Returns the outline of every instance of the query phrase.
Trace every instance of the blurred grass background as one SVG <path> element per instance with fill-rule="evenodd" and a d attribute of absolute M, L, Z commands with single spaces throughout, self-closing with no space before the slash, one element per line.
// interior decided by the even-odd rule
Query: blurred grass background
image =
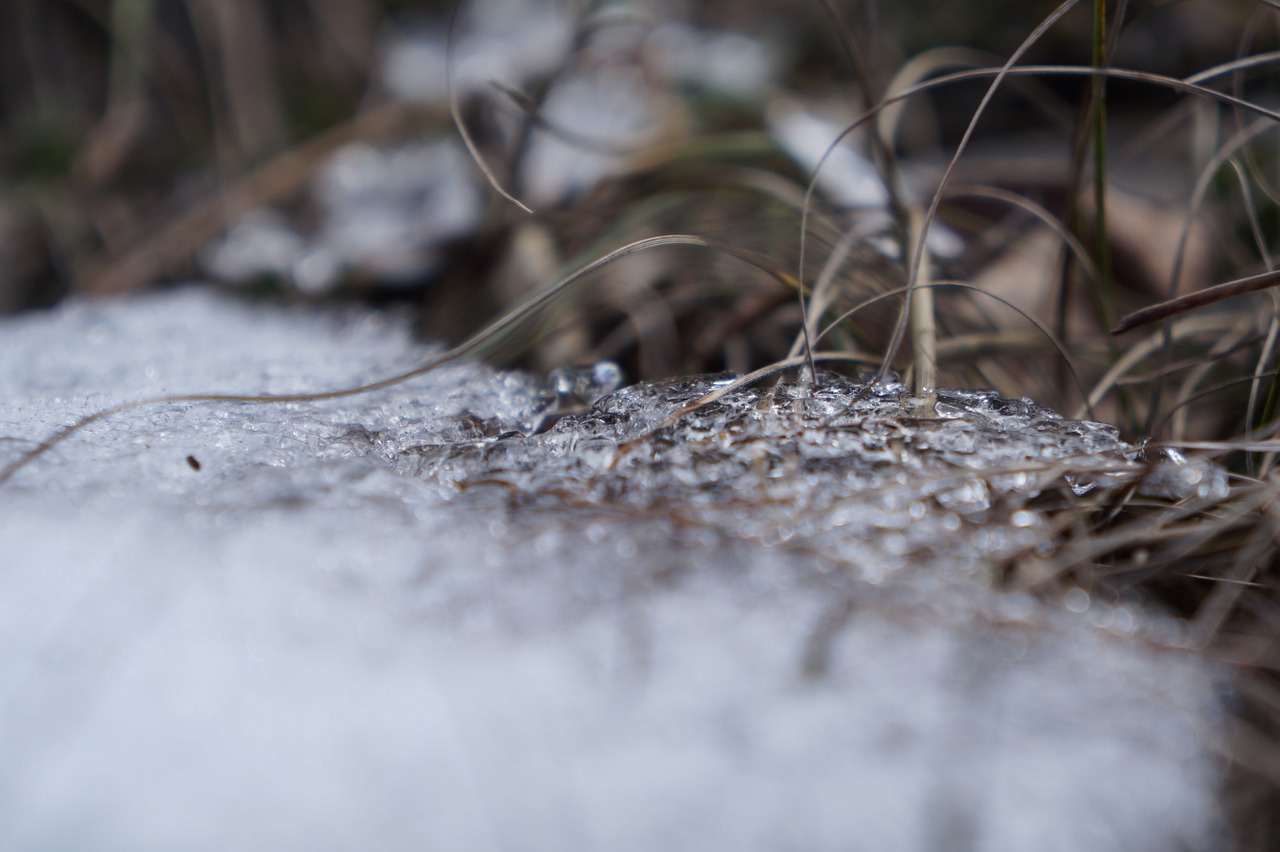
<path fill-rule="evenodd" d="M 392 107 L 378 70 L 381 51 L 398 31 L 447 21 L 453 3 L 381 0 L 9 0 L 0 11 L 0 313 L 51 305 L 68 295 L 128 291 L 194 276 L 193 251 L 227 227 L 250 202 L 296 205 L 325 152 L 348 139 L 384 140 L 453 133 L 443 111 Z M 873 81 L 881 87 L 908 58 L 937 45 L 957 44 L 1006 57 L 1045 11 L 1040 5 L 999 0 L 954 2 L 840 2 L 833 4 L 867 57 Z M 780 87 L 813 96 L 858 97 L 841 44 L 821 3 L 706 1 L 626 4 L 656 21 L 681 20 L 694 25 L 767 38 L 785 49 Z M 1181 75 L 1232 58 L 1252 11 L 1250 3 L 1134 3 L 1116 63 Z M 1027 61 L 1088 63 L 1090 18 L 1083 7 L 1033 50 Z M 939 143 L 956 138 L 981 92 L 976 86 L 938 99 L 934 132 Z M 744 126 L 757 106 L 703 101 L 701 134 Z M 983 121 L 984 134 L 1017 133 L 1042 121 L 1023 106 L 1012 102 Z M 1079 99 L 1080 80 L 1048 83 L 1069 100 Z M 1116 95 L 1137 105 L 1161 98 L 1149 89 Z M 185 231 L 159 230 L 201 210 Z M 575 8 L 584 16 L 610 4 L 584 3 Z M 274 162 L 254 188 L 243 181 Z"/>
<path fill-rule="evenodd" d="M 271 271 L 238 283 L 242 293 L 286 299 L 352 299 L 413 304 L 424 336 L 453 343 L 565 273 L 633 240 L 664 233 L 689 233 L 730 242 L 790 274 L 801 257 L 801 200 L 811 166 L 786 136 L 805 123 L 821 149 L 845 124 L 892 89 L 973 64 L 999 66 L 1048 11 L 1016 2 L 631 0 L 487 0 L 458 7 L 459 111 L 496 179 L 539 209 L 534 217 L 516 209 L 470 172 L 452 189 L 415 188 L 417 205 L 444 209 L 449 191 L 480 210 L 446 215 L 438 236 L 398 257 L 325 262 L 335 270 L 317 287 Z M 344 239 L 326 224 L 325 186 L 352 179 L 334 163 L 430 142 L 461 146 L 441 78 L 453 3 L 393 0 L 12 0 L 0 7 L 0 314 L 50 306 L 71 295 L 96 297 L 218 277 L 209 250 L 247 227 L 285 244 Z M 1093 227 L 1085 127 L 1089 77 L 1048 74 L 1008 83 L 983 115 L 941 215 L 961 244 L 937 271 L 1009 301 L 1056 332 L 1074 356 L 1085 387 L 1112 368 L 1120 351 L 1107 333 L 1117 314 L 1166 298 L 1181 230 L 1192 220 L 1176 291 L 1256 272 L 1280 223 L 1269 184 L 1278 162 L 1263 136 L 1242 155 L 1257 200 L 1244 205 L 1224 167 L 1202 215 L 1188 221 L 1186 202 L 1198 169 L 1245 118 L 1149 84 L 1108 83 L 1108 217 L 1102 246 Z M 728 257 L 679 250 L 625 261 L 525 334 L 541 340 L 504 361 L 542 372 L 567 363 L 615 359 L 632 379 L 723 369 L 743 372 L 788 356 L 801 320 L 794 293 Z M 1104 7 L 1124 21 L 1110 63 L 1180 78 L 1280 44 L 1277 10 L 1249 0 L 1114 1 Z M 1060 411 L 1079 409 L 1082 389 L 1028 324 L 991 300 L 939 293 L 944 381 L 1032 397 Z M 988 86 L 979 79 L 913 98 L 900 113 L 890 149 L 917 206 L 927 199 Z M 829 318 L 906 282 L 904 265 L 869 231 L 837 266 Z M 850 201 L 823 184 L 810 212 L 803 280 L 815 282 L 849 227 Z M 1091 4 L 1080 2 L 1020 63 L 1089 66 L 1094 56 Z M 1093 413 L 1138 438 L 1152 432 L 1162 379 L 1153 393 L 1120 384 Z M 897 307 L 887 299 L 834 331 L 829 343 L 875 356 L 884 351 Z M 1172 421 L 1175 435 L 1220 439 L 1241 433 L 1240 405 L 1186 409 Z M 1254 328 L 1201 381 L 1249 376 L 1265 331 Z M 1218 82 L 1262 103 L 1276 93 L 1270 75 L 1254 73 Z M 1028 203 L 1076 234 L 1085 257 L 1073 261 Z M 1090 277 L 1104 247 L 1118 287 L 1102 306 Z M 349 234 L 401 212 L 355 208 L 338 225 Z M 604 100 L 556 112 L 585 81 L 606 80 Z M 573 173 L 604 147 L 614 164 L 574 183 Z M 433 45 L 435 62 L 406 62 L 404 44 Z M 631 123 L 621 135 L 601 135 L 615 106 Z M 394 192 L 404 170 L 383 164 L 380 180 Z M 537 147 L 548 139 L 563 143 L 558 162 Z M 657 39 L 667 23 L 683 26 L 681 38 Z M 678 71 L 702 62 L 700 82 Z M 869 150 L 863 133 L 849 146 Z"/>

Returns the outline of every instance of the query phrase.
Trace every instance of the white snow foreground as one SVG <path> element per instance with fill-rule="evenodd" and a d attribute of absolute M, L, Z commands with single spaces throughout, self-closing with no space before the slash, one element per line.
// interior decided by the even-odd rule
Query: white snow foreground
<path fill-rule="evenodd" d="M 756 520 L 732 476 L 685 465 L 683 492 L 659 479 L 628 485 L 627 476 L 657 476 L 656 455 L 618 458 L 630 414 L 606 402 L 588 428 L 566 421 L 528 438 L 548 399 L 537 381 L 463 364 L 377 394 L 321 403 L 169 405 L 126 412 L 71 437 L 0 486 L 0 849 L 17 850 L 1060 850 L 1214 849 L 1222 842 L 1212 741 L 1221 722 L 1215 673 L 1193 655 L 1158 649 L 1143 611 L 1097 604 L 1080 613 L 988 590 L 971 550 L 912 568 L 923 535 L 945 530 L 997 553 L 1037 523 L 1026 511 L 1001 535 L 970 519 L 964 500 L 995 486 L 977 479 L 899 506 L 815 499 L 811 491 L 903 483 L 903 477 L 830 463 L 777 461 L 771 443 L 732 444 L 733 429 L 705 433 L 733 463 L 746 452 L 768 488 L 795 488 L 804 511 Z M 400 322 L 374 315 L 326 315 L 243 305 L 194 290 L 122 301 L 77 304 L 0 323 L 0 464 L 82 415 L 118 402 L 165 393 L 315 391 L 388 376 L 426 358 Z"/>

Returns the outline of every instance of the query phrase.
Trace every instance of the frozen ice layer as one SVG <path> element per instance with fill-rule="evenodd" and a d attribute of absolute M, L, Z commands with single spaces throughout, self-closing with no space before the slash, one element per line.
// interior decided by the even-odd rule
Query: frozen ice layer
<path fill-rule="evenodd" d="M 857 382 L 829 375 L 816 390 L 793 383 L 737 389 L 673 422 L 670 416 L 728 379 L 700 378 L 622 387 L 575 411 L 574 377 L 601 393 L 608 366 L 537 379 L 463 363 L 376 393 L 319 403 L 164 405 L 130 411 L 84 429 L 0 487 L 0 849 L 829 850 L 1211 850 L 1224 844 L 1217 800 L 1221 677 L 1200 657 L 1168 648 L 1162 620 L 1140 601 L 1101 601 L 1078 589 L 1059 603 L 994 591 L 983 567 L 1044 534 L 1035 494 L 1073 473 L 1137 478 L 1147 466 L 1105 426 L 1064 419 L 1032 403 L 973 392 L 940 392 L 938 420 L 903 419 L 893 386 L 859 396 Z M 195 390 L 286 393 L 340 387 L 390 375 L 430 357 L 395 316 L 262 308 L 190 290 L 114 302 L 78 303 L 4 322 L 0 338 L 0 464 L 87 412 L 130 399 Z M 1156 485 L 1180 494 L 1205 484 L 1179 467 Z"/>
<path fill-rule="evenodd" d="M 966 571 L 982 574 L 991 564 L 1034 548 L 1050 525 L 1032 500 L 1047 489 L 1068 483 L 1079 493 L 1106 483 L 1135 482 L 1140 492 L 1169 499 L 1226 495 L 1225 471 L 1174 457 L 1154 466 L 1138 459 L 1140 450 L 1119 440 L 1117 429 L 1100 423 L 1069 420 L 1026 399 L 1010 400 L 989 391 L 939 390 L 936 420 L 904 416 L 901 385 L 889 381 L 872 388 L 836 374 L 823 374 L 817 387 L 798 382 L 739 388 L 699 408 L 694 403 L 731 383 L 730 376 L 641 383 L 603 397 L 585 413 L 561 418 L 542 434 L 507 433 L 478 440 L 410 447 L 394 462 L 399 470 L 464 489 L 501 487 L 514 498 L 566 507 L 612 513 L 620 509 L 697 526 L 720 542 L 739 541 L 803 549 L 837 569 L 880 582 L 890 572 L 912 567 L 914 582 Z M 635 524 L 628 518 L 621 535 Z"/>

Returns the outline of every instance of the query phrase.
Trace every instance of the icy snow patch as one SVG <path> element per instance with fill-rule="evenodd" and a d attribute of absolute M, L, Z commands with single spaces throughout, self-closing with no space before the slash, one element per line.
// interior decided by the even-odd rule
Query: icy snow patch
<path fill-rule="evenodd" d="M 358 142 L 340 148 L 326 163 L 312 189 L 320 214 L 320 226 L 312 236 L 304 237 L 278 212 L 255 208 L 240 219 L 225 236 L 205 247 L 201 264 L 214 279 L 247 284 L 267 275 L 289 281 L 300 291 L 314 295 L 335 289 L 344 274 L 363 273 L 388 283 L 414 281 L 434 271 L 439 264 L 441 244 L 474 228 L 480 219 L 483 201 L 471 161 L 459 142 L 443 141 L 380 150 Z"/>
<path fill-rule="evenodd" d="M 486 3 L 468 4 L 460 9 L 452 75 L 453 84 L 459 95 L 487 87 L 494 81 L 517 87 L 533 76 L 552 72 L 563 61 L 573 42 L 575 23 L 569 4 L 545 0 L 490 0 Z M 448 29 L 443 25 L 389 38 L 380 69 L 385 85 L 396 98 L 413 102 L 442 103 L 448 100 Z"/>
<path fill-rule="evenodd" d="M 649 436 L 671 412 L 716 383 L 710 379 L 623 388 L 581 413 L 542 423 L 557 394 L 528 378 L 463 364 L 375 394 L 315 404 L 165 406 L 128 412 L 74 435 L 0 489 L 0 849 L 334 849 L 1149 850 L 1218 848 L 1215 675 L 1197 658 L 1132 638 L 1159 623 L 1139 609 L 1071 600 L 1063 607 L 988 590 L 981 562 L 1036 530 L 1035 512 L 1017 503 L 1054 459 L 1081 453 L 1128 464 L 1113 433 L 989 394 L 943 396 L 950 413 L 912 443 L 893 431 L 889 395 L 869 398 L 886 416 L 840 422 L 852 386 L 834 381 L 818 396 L 752 389 Z M 0 337 L 0 464 L 79 415 L 132 398 L 198 390 L 293 393 L 388 376 L 429 356 L 394 318 L 253 308 L 193 290 L 123 301 L 78 304 L 5 322 Z M 1031 472 L 1002 480 L 965 467 L 968 447 L 989 443 Z M 1073 437 L 1020 443 L 1020 430 Z"/>

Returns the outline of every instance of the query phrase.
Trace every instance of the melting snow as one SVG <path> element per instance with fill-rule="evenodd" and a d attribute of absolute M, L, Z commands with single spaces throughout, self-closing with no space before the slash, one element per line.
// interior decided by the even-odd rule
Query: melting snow
<path fill-rule="evenodd" d="M 0 841 L 2 849 L 929 850 L 1147 850 L 1219 848 L 1216 674 L 1195 656 L 1159 648 L 1170 628 L 1136 604 L 1107 605 L 1073 593 L 1059 606 L 991 590 L 984 566 L 1034 538 L 1041 519 L 1028 497 L 1075 460 L 1132 475 L 1132 452 L 1105 426 L 1065 420 L 1032 404 L 969 391 L 941 395 L 942 419 L 913 425 L 893 416 L 893 388 L 852 403 L 857 386 L 833 377 L 812 397 L 791 386 L 737 391 L 673 426 L 650 430 L 718 382 L 712 378 L 624 387 L 579 413 L 553 414 L 563 385 L 461 364 L 379 393 L 322 403 L 173 405 L 127 412 L 74 435 L 0 487 Z M 280 393 L 330 388 L 391 375 L 428 357 L 395 318 L 254 307 L 193 290 L 116 302 L 80 303 L 4 322 L 0 340 L 0 463 L 86 412 L 141 396 L 201 390 Z"/>

